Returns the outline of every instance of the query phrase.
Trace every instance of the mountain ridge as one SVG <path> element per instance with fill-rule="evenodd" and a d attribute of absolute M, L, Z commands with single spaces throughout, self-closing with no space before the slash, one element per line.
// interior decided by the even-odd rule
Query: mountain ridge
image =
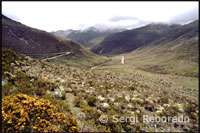
<path fill-rule="evenodd" d="M 101 57 L 93 53 L 85 48 L 75 41 L 68 39 L 62 37 L 56 36 L 45 31 L 40 30 L 38 29 L 32 28 L 10 19 L 2 14 L 2 46 L 9 49 L 13 50 L 19 53 L 23 54 L 36 58 L 41 59 L 49 57 L 54 56 L 53 53 L 57 53 L 70 52 L 70 54 L 63 57 L 66 57 L 61 59 L 66 60 L 68 60 L 73 58 L 77 62 L 80 57 L 83 59 L 88 59 L 92 60 L 96 58 L 100 59 Z"/>
<path fill-rule="evenodd" d="M 178 27 L 180 27 L 180 25 L 175 25 L 157 24 L 149 24 L 149 25 L 131 30 L 127 30 L 122 32 L 112 34 L 106 37 L 100 44 L 95 47 L 93 47 L 91 51 L 98 54 L 119 54 L 132 51 L 157 39 L 163 36 L 172 30 Z"/>
<path fill-rule="evenodd" d="M 102 36 L 106 36 L 110 34 L 123 31 L 123 29 L 108 29 L 104 31 L 102 31 L 94 27 L 88 27 L 87 29 L 83 30 L 61 30 L 53 32 L 49 32 L 55 35 L 60 36 L 65 38 L 69 38 L 81 44 L 85 47 L 88 48 L 92 47 L 92 44 L 88 42 L 94 39 Z"/>

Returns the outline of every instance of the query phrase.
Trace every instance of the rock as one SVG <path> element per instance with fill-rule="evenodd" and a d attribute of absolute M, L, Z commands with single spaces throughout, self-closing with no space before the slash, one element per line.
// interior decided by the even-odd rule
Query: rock
<path fill-rule="evenodd" d="M 123 97 L 122 95 L 118 95 L 119 100 L 120 98 L 124 98 Z"/>
<path fill-rule="evenodd" d="M 164 104 L 162 105 L 166 108 L 169 108 L 170 106 L 170 104 Z"/>
<path fill-rule="evenodd" d="M 132 109 L 134 107 L 130 104 L 129 104 L 126 106 L 130 109 Z"/>
<path fill-rule="evenodd" d="M 16 65 L 13 63 L 10 64 L 12 68 L 13 67 Z"/>
<path fill-rule="evenodd" d="M 115 98 L 109 98 L 109 101 L 114 102 L 115 100 Z"/>
<path fill-rule="evenodd" d="M 77 84 L 77 82 L 73 80 L 71 83 L 73 84 Z"/>
<path fill-rule="evenodd" d="M 60 83 L 64 83 L 65 81 L 66 80 L 62 79 L 61 78 Z"/>
<path fill-rule="evenodd" d="M 109 92 L 112 92 L 112 90 L 110 89 L 106 90 Z"/>
<path fill-rule="evenodd" d="M 116 102 L 113 104 L 117 107 L 119 107 L 120 104 L 117 102 Z"/>
<path fill-rule="evenodd" d="M 66 89 L 62 86 L 59 86 L 59 88 L 62 92 L 63 91 Z"/>
<path fill-rule="evenodd" d="M 136 103 L 140 103 L 141 105 L 144 101 L 142 99 L 133 97 L 131 100 L 131 102 L 135 104 Z"/>
<path fill-rule="evenodd" d="M 96 111 L 101 114 L 103 112 L 99 109 Z"/>
<path fill-rule="evenodd" d="M 33 77 L 30 81 L 30 82 L 34 82 L 34 78 Z"/>
<path fill-rule="evenodd" d="M 136 112 L 138 115 L 141 111 L 140 110 L 136 110 Z"/>
<path fill-rule="evenodd" d="M 62 96 L 62 92 L 60 90 L 56 89 L 54 92 L 54 95 L 57 97 L 61 98 Z"/>
<path fill-rule="evenodd" d="M 147 98 L 148 99 L 145 99 L 146 102 L 150 104 L 153 104 L 153 101 L 152 100 Z"/>
<path fill-rule="evenodd" d="M 72 93 L 72 89 L 70 88 L 66 88 L 65 91 L 67 93 Z"/>
<path fill-rule="evenodd" d="M 8 83 L 9 82 L 5 79 L 2 79 L 2 86 Z"/>
<path fill-rule="evenodd" d="M 91 92 L 92 91 L 86 90 L 85 93 L 90 94 Z"/>
<path fill-rule="evenodd" d="M 94 89 L 94 87 L 89 87 L 90 89 Z"/>
<path fill-rule="evenodd" d="M 156 113 L 158 115 L 160 115 L 164 112 L 161 110 L 157 110 Z"/>
<path fill-rule="evenodd" d="M 105 101 L 105 98 L 101 96 L 98 96 L 97 99 L 102 102 Z"/>
<path fill-rule="evenodd" d="M 141 104 L 145 101 L 139 98 L 136 100 Z"/>
<path fill-rule="evenodd" d="M 179 112 L 183 113 L 184 112 L 183 105 L 181 104 L 176 104 Z"/>
<path fill-rule="evenodd" d="M 157 110 L 162 111 L 166 110 L 163 108 L 165 107 L 160 106 L 159 107 L 158 105 Z"/>
<path fill-rule="evenodd" d="M 103 103 L 102 106 L 104 108 L 109 108 L 110 107 L 108 103 Z"/>
<path fill-rule="evenodd" d="M 125 101 L 130 102 L 130 96 L 128 95 L 126 96 L 125 97 Z"/>
<path fill-rule="evenodd" d="M 128 111 L 126 112 L 132 115 L 134 115 L 136 114 L 132 111 Z"/>
<path fill-rule="evenodd" d="M 135 104 L 136 102 L 137 104 L 137 98 L 134 98 L 134 96 L 131 100 L 131 102 Z"/>

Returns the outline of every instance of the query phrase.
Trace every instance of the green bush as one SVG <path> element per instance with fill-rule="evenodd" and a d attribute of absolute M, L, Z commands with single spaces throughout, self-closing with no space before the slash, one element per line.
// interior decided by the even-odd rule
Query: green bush
<path fill-rule="evenodd" d="M 88 105 L 94 107 L 97 100 L 96 97 L 90 96 L 89 95 L 86 99 L 86 100 L 88 103 Z"/>
<path fill-rule="evenodd" d="M 82 99 L 78 97 L 75 97 L 73 100 L 73 102 L 76 107 L 80 107 L 83 106 L 84 103 Z"/>

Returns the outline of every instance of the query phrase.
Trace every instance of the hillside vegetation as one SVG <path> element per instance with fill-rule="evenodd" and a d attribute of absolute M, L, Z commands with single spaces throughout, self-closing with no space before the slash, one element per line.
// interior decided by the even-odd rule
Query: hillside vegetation
<path fill-rule="evenodd" d="M 148 44 L 149 43 L 158 39 L 166 34 L 171 31 L 180 26 L 181 25 L 168 25 L 170 26 L 163 24 L 151 24 L 146 26 L 131 30 L 128 30 L 121 32 L 109 35 L 99 44 L 91 49 L 94 53 L 100 54 L 113 55 L 120 54 L 125 52 L 129 52 L 143 46 Z"/>
<path fill-rule="evenodd" d="M 24 56 L 3 48 L 2 51 L 2 90 L 3 98 L 8 99 L 7 96 L 16 95 L 20 93 L 26 94 L 28 96 L 22 95 L 29 99 L 29 96 L 33 97 L 37 96 L 43 99 L 49 100 L 53 104 L 62 112 L 73 115 L 77 119 L 78 123 L 79 131 L 158 131 L 198 131 L 198 88 L 194 89 L 188 88 L 183 85 L 176 82 L 170 77 L 162 75 L 157 75 L 136 69 L 132 69 L 131 74 L 126 72 L 124 73 L 117 71 L 110 71 L 112 65 L 106 66 L 102 66 L 92 69 L 84 68 L 80 69 L 59 64 L 55 64 L 44 61 L 41 61 Z M 159 116 L 179 116 L 181 115 L 190 117 L 190 122 L 186 123 L 173 123 L 169 121 L 166 123 L 143 123 L 141 119 L 143 115 L 152 115 L 156 114 Z M 130 121 L 126 123 L 116 123 L 112 121 L 112 115 L 117 115 L 121 117 L 132 116 L 138 116 L 140 120 L 136 123 L 131 125 Z M 98 118 L 102 115 L 108 115 L 109 119 L 108 123 L 101 123 Z M 41 127 L 43 126 L 38 124 L 40 131 L 43 131 L 47 128 Z M 26 126 L 19 129 L 20 130 L 27 130 Z M 14 126 L 15 126 L 14 121 L 8 122 Z M 114 67 L 125 67 L 119 64 Z M 6 116 L 10 116 L 9 112 Z M 110 67 L 106 69 L 105 67 Z"/>
<path fill-rule="evenodd" d="M 198 44 L 199 46 L 198 33 L 198 21 L 196 21 L 192 23 L 184 26 L 178 29 L 172 33 L 165 36 L 151 43 L 147 46 L 142 47 L 135 50 L 131 52 L 124 54 L 126 58 L 126 63 L 133 65 L 131 66 L 136 66 L 146 71 L 164 74 L 173 74 L 192 77 L 198 77 L 199 69 L 198 63 L 199 55 Z"/>
<path fill-rule="evenodd" d="M 68 55 L 63 56 L 59 59 L 60 63 L 64 62 L 66 64 L 71 64 L 71 65 L 75 64 L 75 65 L 80 63 L 78 62 L 84 62 L 79 65 L 90 66 L 100 62 L 104 62 L 106 58 L 96 55 L 80 45 L 76 42 L 72 40 L 61 37 L 56 36 L 44 31 L 32 28 L 10 19 L 5 16 L 2 15 L 2 46 L 6 48 L 11 49 L 15 51 L 29 56 L 34 58 L 41 59 L 42 59 L 59 55 L 64 52 L 70 52 L 70 54 Z M 83 63 L 86 62 L 88 63 Z"/>

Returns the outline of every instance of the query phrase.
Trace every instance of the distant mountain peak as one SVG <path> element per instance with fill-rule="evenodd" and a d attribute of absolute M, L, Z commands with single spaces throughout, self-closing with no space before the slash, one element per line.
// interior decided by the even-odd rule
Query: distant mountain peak
<path fill-rule="evenodd" d="M 93 27 L 89 27 L 86 29 L 82 31 L 84 32 L 91 31 L 98 32 L 100 31 L 96 28 L 92 26 Z"/>

